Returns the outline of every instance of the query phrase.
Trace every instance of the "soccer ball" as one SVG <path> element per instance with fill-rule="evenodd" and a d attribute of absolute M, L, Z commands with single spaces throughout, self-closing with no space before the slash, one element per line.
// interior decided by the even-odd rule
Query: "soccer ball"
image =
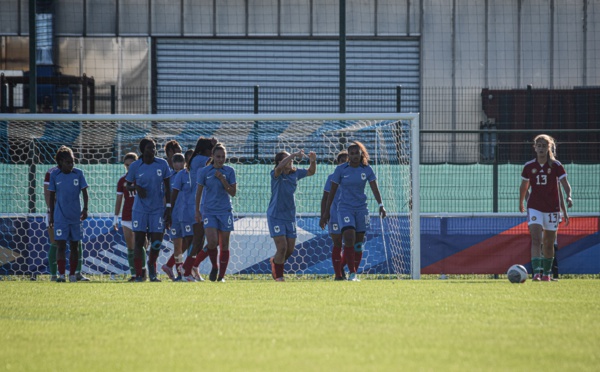
<path fill-rule="evenodd" d="M 516 264 L 514 265 L 513 265 L 508 269 L 507 274 L 508 280 L 512 283 L 524 283 L 528 277 L 528 273 L 525 267 L 521 265 Z"/>

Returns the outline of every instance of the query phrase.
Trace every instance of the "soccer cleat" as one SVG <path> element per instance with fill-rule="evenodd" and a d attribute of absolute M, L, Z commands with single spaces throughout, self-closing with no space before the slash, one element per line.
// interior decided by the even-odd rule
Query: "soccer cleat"
<path fill-rule="evenodd" d="M 63 275 L 59 275 L 56 280 L 56 282 L 61 283 L 62 283 L 66 282 L 66 279 L 64 273 Z"/>
<path fill-rule="evenodd" d="M 193 276 L 189 275 L 191 276 L 184 276 L 182 281 L 185 282 L 196 282 L 196 280 Z"/>
<path fill-rule="evenodd" d="M 143 282 L 145 281 L 145 277 L 136 277 L 135 280 L 135 282 Z"/>
<path fill-rule="evenodd" d="M 129 282 L 135 282 L 136 280 L 136 278 L 137 277 L 133 276 L 131 277 L 126 281 Z"/>
<path fill-rule="evenodd" d="M 76 273 L 76 280 L 78 281 L 87 282 L 91 281 L 91 280 L 80 273 Z"/>
<path fill-rule="evenodd" d="M 552 280 L 551 276 L 549 275 L 544 275 L 543 277 L 542 275 L 541 281 L 546 282 L 551 282 Z"/>
<path fill-rule="evenodd" d="M 150 280 L 150 282 L 161 282 L 161 280 L 157 277 L 151 277 Z"/>
<path fill-rule="evenodd" d="M 200 274 L 199 271 L 198 267 L 192 267 L 192 276 L 197 280 L 195 281 L 200 281 L 200 282 L 204 281 L 204 280 Z"/>
<path fill-rule="evenodd" d="M 214 282 L 215 281 L 217 280 L 218 270 L 219 272 L 218 268 L 214 267 L 211 271 L 209 275 L 209 280 Z"/>
<path fill-rule="evenodd" d="M 552 277 L 551 276 L 551 281 L 556 282 L 560 281 L 559 280 L 558 278 Z"/>
<path fill-rule="evenodd" d="M 58 277 L 57 275 L 53 275 L 50 277 L 50 281 L 52 282 L 56 282 L 58 278 Z"/>
<path fill-rule="evenodd" d="M 356 282 L 361 281 L 358 278 L 356 273 L 350 273 L 348 277 L 348 281 L 352 281 Z"/>
<path fill-rule="evenodd" d="M 282 277 L 278 278 L 276 278 L 275 281 L 278 282 L 285 282 L 285 279 Z"/>
<path fill-rule="evenodd" d="M 534 275 L 532 281 L 541 281 L 542 277 L 542 275 L 538 273 Z"/>
<path fill-rule="evenodd" d="M 223 278 L 219 278 L 215 281 L 224 283 L 227 281 Z M 281 279 L 283 279 L 282 277 Z"/>
<path fill-rule="evenodd" d="M 161 268 L 164 273 L 168 276 L 170 280 L 174 281 L 175 279 L 174 273 L 172 268 L 168 266 L 165 264 L 164 266 L 163 264 Z"/>
<path fill-rule="evenodd" d="M 342 281 L 346 280 L 346 278 L 339 276 L 341 277 L 336 277 L 335 276 L 334 281 Z"/>
<path fill-rule="evenodd" d="M 182 282 L 183 280 L 183 276 L 178 276 L 172 281 L 177 282 Z"/>
<path fill-rule="evenodd" d="M 276 269 L 274 261 L 274 257 L 271 257 L 269 261 L 271 266 L 271 270 L 273 279 L 276 279 Z"/>
<path fill-rule="evenodd" d="M 76 275 L 69 275 L 69 282 L 77 282 L 77 278 Z"/>

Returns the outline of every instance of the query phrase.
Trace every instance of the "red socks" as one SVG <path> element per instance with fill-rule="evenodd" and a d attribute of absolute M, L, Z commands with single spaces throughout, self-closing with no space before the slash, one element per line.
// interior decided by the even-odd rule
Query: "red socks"
<path fill-rule="evenodd" d="M 70 256 L 69 260 L 70 270 L 70 275 L 75 275 L 77 267 L 78 267 L 79 249 L 75 248 L 70 250 Z"/>
<path fill-rule="evenodd" d="M 175 265 L 176 261 L 175 263 L 175 257 L 173 253 L 168 260 L 166 264 L 166 266 L 170 267 L 171 268 Z"/>
<path fill-rule="evenodd" d="M 194 267 L 196 267 L 202 263 L 209 255 L 207 251 L 207 250 L 202 249 L 198 254 L 193 264 Z"/>
<path fill-rule="evenodd" d="M 208 251 L 208 255 L 210 259 L 213 269 L 218 267 L 217 259 L 218 251 L 215 247 L 215 249 L 209 249 Z"/>
<path fill-rule="evenodd" d="M 144 265 L 143 260 L 140 256 L 140 258 L 134 258 L 134 262 L 135 272 L 137 277 L 142 277 L 143 275 L 143 271 Z"/>
<path fill-rule="evenodd" d="M 355 255 L 354 259 L 355 263 L 355 272 L 357 272 L 360 265 L 362 258 L 363 254 L 362 250 L 361 252 L 356 252 L 355 250 Z"/>
<path fill-rule="evenodd" d="M 341 272 L 342 268 L 341 264 L 342 260 L 341 253 L 343 248 L 334 246 L 331 255 L 332 262 L 334 271 L 336 278 L 340 277 L 342 276 Z"/>
<path fill-rule="evenodd" d="M 190 276 L 193 265 L 194 265 L 195 257 L 191 256 L 188 256 L 185 261 L 183 265 L 184 273 L 185 276 Z"/>
<path fill-rule="evenodd" d="M 275 275 L 276 279 L 279 278 L 283 278 L 284 274 L 284 263 L 280 264 L 275 263 Z"/>
<path fill-rule="evenodd" d="M 57 266 L 59 275 L 65 275 L 66 265 L 66 259 L 57 259 Z"/>
<path fill-rule="evenodd" d="M 218 278 L 220 279 L 224 277 L 225 275 L 229 260 L 230 253 L 229 250 L 222 250 L 220 251 L 219 264 L 219 274 Z"/>
<path fill-rule="evenodd" d="M 344 247 L 344 256 L 350 272 L 354 273 L 356 272 L 355 261 L 355 254 L 354 247 L 350 246 L 352 247 Z"/>

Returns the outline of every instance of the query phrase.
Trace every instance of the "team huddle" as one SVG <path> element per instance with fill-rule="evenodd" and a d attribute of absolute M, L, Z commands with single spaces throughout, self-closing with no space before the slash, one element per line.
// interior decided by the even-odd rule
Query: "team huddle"
<path fill-rule="evenodd" d="M 211 281 L 224 282 L 230 255 L 229 250 L 230 234 L 235 230 L 232 199 L 237 193 L 236 169 L 226 165 L 227 149 L 214 138 L 199 137 L 194 149 L 182 154 L 182 147 L 174 139 L 165 145 L 166 159 L 157 157 L 156 142 L 149 138 L 141 139 L 139 146 L 140 157 L 135 153 L 127 153 L 122 160 L 127 172 L 118 181 L 115 207 L 114 228 L 118 230 L 119 214 L 124 239 L 127 246 L 131 282 L 160 281 L 157 274 L 157 261 L 167 230 L 173 243 L 173 252 L 161 269 L 171 280 L 191 282 L 204 281 L 198 266 L 208 257 L 212 266 L 208 276 Z M 374 171 L 369 165 L 369 155 L 363 143 L 354 142 L 337 156 L 338 167 L 327 179 L 322 200 L 320 226 L 324 229 L 327 225 L 333 242 L 332 259 L 336 280 L 346 280 L 345 265 L 349 272 L 347 280 L 358 281 L 356 273 L 361 261 L 365 234 L 370 225 L 365 188 L 368 181 L 379 207 L 379 214 L 383 218 L 386 214 L 378 188 Z M 63 145 L 55 157 L 57 166 L 48 171 L 46 177 L 48 216 L 48 229 L 52 244 L 49 256 L 50 280 L 66 282 L 66 245 L 70 245 L 69 281 L 89 281 L 81 272 L 81 258 L 82 221 L 87 218 L 88 201 L 87 184 L 83 172 L 73 166 L 75 160 L 72 150 Z M 284 264 L 293 254 L 297 237 L 295 195 L 299 180 L 314 175 L 317 170 L 315 153 L 301 150 L 291 154 L 284 151 L 275 154 L 275 168 L 270 172 L 271 198 L 266 213 L 269 231 L 275 245 L 275 255 L 269 260 L 274 281 L 284 281 Z M 298 161 L 309 158 L 309 168 L 300 170 L 294 166 L 294 160 Z M 81 209 L 80 193 L 84 204 Z"/>

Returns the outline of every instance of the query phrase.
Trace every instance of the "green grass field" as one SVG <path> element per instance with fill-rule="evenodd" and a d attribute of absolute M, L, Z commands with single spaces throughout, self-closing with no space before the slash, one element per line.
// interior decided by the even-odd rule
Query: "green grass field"
<path fill-rule="evenodd" d="M 0 281 L 0 370 L 112 371 L 116 370 L 193 371 L 253 370 L 258 371 L 332 371 L 491 370 L 586 371 L 598 370 L 600 363 L 600 279 L 569 279 L 554 283 L 511 284 L 505 280 L 364 280 L 358 283 L 317 280 L 290 280 L 284 284 L 266 280 L 232 280 L 225 283 L 137 283 L 107 282 L 58 284 L 49 282 Z"/>

